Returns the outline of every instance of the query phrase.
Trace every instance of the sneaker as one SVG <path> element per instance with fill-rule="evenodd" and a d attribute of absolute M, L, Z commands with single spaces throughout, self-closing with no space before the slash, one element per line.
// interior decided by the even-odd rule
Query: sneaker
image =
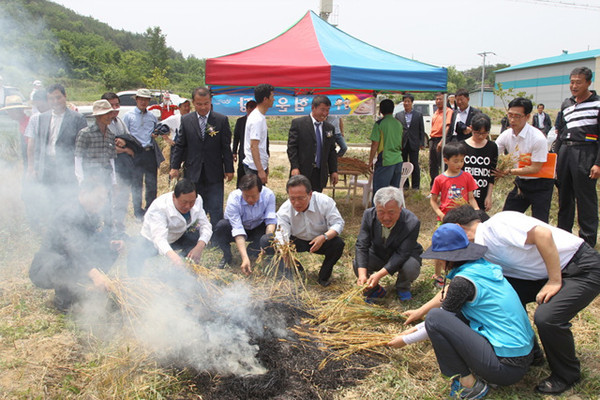
<path fill-rule="evenodd" d="M 544 394 L 553 395 L 559 394 L 571 388 L 577 381 L 570 384 L 558 377 L 553 375 L 551 375 L 543 380 L 536 386 L 535 390 L 540 393 Z"/>
<path fill-rule="evenodd" d="M 372 304 L 382 299 L 386 296 L 387 292 L 386 291 L 381 285 L 377 285 L 376 287 L 370 290 L 366 296 L 365 301 L 366 303 L 371 304 Z"/>
<path fill-rule="evenodd" d="M 433 282 L 435 287 L 441 289 L 444 287 L 444 281 L 445 281 L 444 277 L 437 275 L 432 275 L 432 277 L 431 277 L 434 282 Z"/>
<path fill-rule="evenodd" d="M 407 301 L 412 299 L 412 295 L 410 291 L 406 290 L 397 290 L 397 295 L 399 300 L 402 301 Z"/>
<path fill-rule="evenodd" d="M 489 389 L 487 384 L 481 380 L 477 379 L 474 384 L 472 388 L 467 388 L 461 385 L 459 379 L 453 379 L 451 387 L 450 396 L 448 396 L 452 399 L 480 399 L 484 397 L 487 393 Z"/>

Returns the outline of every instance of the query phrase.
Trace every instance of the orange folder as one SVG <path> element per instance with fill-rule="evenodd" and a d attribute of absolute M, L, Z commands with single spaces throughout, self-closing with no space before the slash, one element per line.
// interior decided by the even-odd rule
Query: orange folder
<path fill-rule="evenodd" d="M 557 154 L 553 153 L 548 153 L 547 157 L 547 161 L 542 164 L 541 170 L 534 174 L 524 174 L 518 176 L 545 178 L 553 179 L 556 178 L 556 166 Z M 527 153 L 525 154 L 521 154 L 519 160 L 518 164 L 518 168 L 520 168 L 531 165 L 531 153 Z"/>

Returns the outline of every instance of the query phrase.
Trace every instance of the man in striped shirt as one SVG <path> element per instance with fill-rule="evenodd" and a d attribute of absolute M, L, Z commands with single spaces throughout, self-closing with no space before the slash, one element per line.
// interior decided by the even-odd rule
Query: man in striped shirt
<path fill-rule="evenodd" d="M 600 133 L 600 98 L 595 91 L 589 91 L 592 78 L 592 71 L 586 67 L 577 67 L 570 73 L 570 89 L 573 96 L 564 100 L 561 109 L 563 118 L 556 130 L 560 133 L 558 144 L 557 174 L 559 189 L 559 200 L 558 227 L 571 232 L 573 226 L 576 202 L 580 237 L 593 247 L 596 245 L 598 225 L 598 202 L 596 188 L 596 181 L 600 176 L 600 144 L 598 140 Z"/>

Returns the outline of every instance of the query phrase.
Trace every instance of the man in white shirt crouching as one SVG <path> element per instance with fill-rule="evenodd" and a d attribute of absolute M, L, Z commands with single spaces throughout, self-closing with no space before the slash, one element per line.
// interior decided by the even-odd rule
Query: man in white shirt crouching
<path fill-rule="evenodd" d="M 145 214 L 141 231 L 141 235 L 130 251 L 128 258 L 128 271 L 130 276 L 141 275 L 146 259 L 159 254 L 165 256 L 174 264 L 178 266 L 184 266 L 184 260 L 176 251 L 180 250 L 184 256 L 197 262 L 212 235 L 212 229 L 202 205 L 202 199 L 196 192 L 194 183 L 184 177 L 175 186 L 174 191 L 162 195 L 153 201 Z"/>
<path fill-rule="evenodd" d="M 338 210 L 335 201 L 328 196 L 318 192 L 313 192 L 309 179 L 302 175 L 294 175 L 287 181 L 286 188 L 288 199 L 282 205 L 277 213 L 278 229 L 276 233 L 276 238 L 281 243 L 294 242 L 297 252 L 308 252 L 325 255 L 318 277 L 318 283 L 324 287 L 330 285 L 330 279 L 334 266 L 341 256 L 345 245 L 344 241 L 339 236 L 343 229 L 345 223 Z"/>

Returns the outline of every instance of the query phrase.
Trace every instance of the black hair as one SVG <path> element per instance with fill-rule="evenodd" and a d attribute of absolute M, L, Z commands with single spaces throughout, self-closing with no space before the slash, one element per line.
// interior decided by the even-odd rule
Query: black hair
<path fill-rule="evenodd" d="M 323 95 L 318 95 L 314 97 L 312 102 L 312 106 L 311 106 L 313 109 L 316 108 L 322 104 L 324 104 L 329 107 L 331 107 L 331 103 L 330 99 L 327 96 Z"/>
<path fill-rule="evenodd" d="M 290 187 L 304 186 L 308 194 L 312 191 L 312 187 L 309 179 L 303 175 L 295 175 L 290 177 L 286 185 L 286 193 Z"/>
<path fill-rule="evenodd" d="M 192 96 L 191 98 L 193 102 L 194 97 L 197 95 L 201 97 L 208 96 L 212 97 L 212 93 L 210 89 L 208 87 L 204 86 L 205 87 L 199 87 L 195 88 L 192 92 Z"/>
<path fill-rule="evenodd" d="M 458 89 L 455 94 L 456 97 L 461 96 L 465 96 L 463 97 L 470 98 L 468 90 L 461 88 L 462 89 Z"/>
<path fill-rule="evenodd" d="M 405 93 L 402 97 L 403 102 L 407 98 L 411 100 L 411 102 L 414 102 L 414 97 L 413 95 L 409 93 Z"/>
<path fill-rule="evenodd" d="M 443 158 L 448 159 L 449 159 L 454 156 L 463 155 L 467 154 L 466 153 L 466 147 L 464 143 L 465 142 L 451 142 L 446 144 L 443 148 Z"/>
<path fill-rule="evenodd" d="M 592 78 L 592 71 L 587 67 L 576 67 L 571 71 L 570 76 L 570 77 L 576 75 L 583 75 L 585 79 L 587 82 L 591 82 Z"/>
<path fill-rule="evenodd" d="M 243 176 L 240 180 L 239 187 L 240 190 L 245 191 L 250 190 L 256 187 L 260 193 L 262 190 L 262 182 L 260 178 L 255 174 L 250 173 L 252 174 L 247 174 Z"/>
<path fill-rule="evenodd" d="M 385 115 L 393 113 L 395 105 L 393 101 L 389 99 L 385 99 L 380 102 L 379 107 L 381 114 Z"/>
<path fill-rule="evenodd" d="M 518 97 L 514 99 L 507 105 L 509 109 L 513 107 L 523 107 L 525 115 L 526 115 L 530 114 L 533 108 L 533 104 L 532 104 L 531 100 L 522 97 Z"/>
<path fill-rule="evenodd" d="M 537 107 L 541 106 L 545 108 L 545 105 L 543 103 L 539 103 L 537 106 Z"/>
<path fill-rule="evenodd" d="M 471 125 L 473 131 L 479 131 L 483 128 L 486 132 L 489 132 L 491 128 L 491 121 L 489 116 L 483 113 L 476 113 L 473 117 Z"/>
<path fill-rule="evenodd" d="M 256 108 L 257 104 L 257 102 L 253 100 L 249 100 L 246 104 L 246 106 L 245 104 L 246 109 L 251 108 L 253 109 Z"/>
<path fill-rule="evenodd" d="M 101 99 L 108 100 L 119 99 L 118 95 L 116 93 L 112 92 L 105 92 L 101 97 Z"/>
<path fill-rule="evenodd" d="M 50 94 L 55 91 L 58 90 L 62 93 L 62 95 L 66 97 L 66 92 L 64 86 L 61 84 L 57 83 L 52 85 L 47 88 L 47 93 Z"/>
<path fill-rule="evenodd" d="M 175 186 L 174 191 L 175 198 L 179 198 L 182 194 L 187 194 L 192 192 L 196 192 L 196 188 L 194 183 L 190 180 L 186 178 L 182 178 L 184 179 L 179 180 Z"/>
<path fill-rule="evenodd" d="M 274 88 L 272 85 L 268 84 L 258 84 L 254 89 L 254 95 L 255 99 L 258 104 L 262 103 L 264 100 L 269 98 L 272 92 L 274 92 Z"/>
<path fill-rule="evenodd" d="M 468 205 L 461 206 L 450 209 L 444 217 L 442 223 L 453 223 L 465 226 L 469 224 L 474 221 L 481 221 L 480 215 L 472 206 Z"/>

